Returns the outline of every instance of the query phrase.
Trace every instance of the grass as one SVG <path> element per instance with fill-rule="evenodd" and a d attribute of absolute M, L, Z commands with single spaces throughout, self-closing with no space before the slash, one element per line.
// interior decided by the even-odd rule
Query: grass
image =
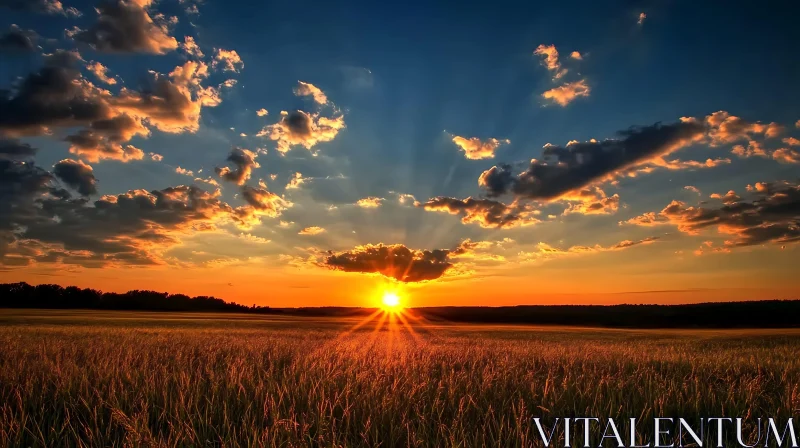
<path fill-rule="evenodd" d="M 374 321 L 351 332 L 357 321 L 341 319 L 311 319 L 228 315 L 62 311 L 0 310 L 0 446 L 26 447 L 195 446 L 448 446 L 536 446 L 537 434 L 531 418 L 583 416 L 651 419 L 656 416 L 694 418 L 717 416 L 787 418 L 800 412 L 800 330 L 676 331 L 639 331 L 567 328 L 475 326 L 413 326 L 414 334 L 400 327 L 375 331 Z"/>

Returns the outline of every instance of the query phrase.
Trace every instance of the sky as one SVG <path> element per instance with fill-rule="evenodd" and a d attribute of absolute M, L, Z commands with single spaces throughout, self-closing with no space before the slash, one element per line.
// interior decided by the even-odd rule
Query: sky
<path fill-rule="evenodd" d="M 275 306 L 373 306 L 384 291 L 397 291 L 407 306 L 476 305 L 663 303 L 800 298 L 797 263 L 800 234 L 800 31 L 793 21 L 800 9 L 795 2 L 728 2 L 724 7 L 706 2 L 495 2 L 488 4 L 419 1 L 265 2 L 201 0 L 0 0 L 0 281 L 74 285 L 110 291 L 145 289 L 218 297 L 239 303 Z"/>

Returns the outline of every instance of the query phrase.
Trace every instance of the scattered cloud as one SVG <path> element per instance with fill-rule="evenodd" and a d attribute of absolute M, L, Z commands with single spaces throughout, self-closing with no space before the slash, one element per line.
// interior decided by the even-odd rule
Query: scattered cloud
<path fill-rule="evenodd" d="M 266 109 L 262 108 L 256 112 L 257 116 L 262 117 L 268 115 L 268 111 Z"/>
<path fill-rule="evenodd" d="M 178 41 L 169 34 L 168 23 L 156 23 L 146 10 L 151 6 L 152 0 L 103 0 L 95 8 L 98 16 L 94 24 L 85 30 L 77 29 L 69 34 L 77 41 L 88 44 L 97 51 L 117 53 L 129 53 L 134 52 L 160 54 L 164 54 L 178 48 Z"/>
<path fill-rule="evenodd" d="M 583 58 L 583 57 L 580 52 L 576 51 L 573 51 L 570 55 L 571 58 L 577 60 L 582 60 Z"/>
<path fill-rule="evenodd" d="M 482 142 L 478 137 L 467 138 L 456 135 L 452 137 L 452 141 L 463 151 L 466 158 L 472 160 L 476 160 L 494 158 L 495 151 L 503 144 L 510 144 L 510 139 L 500 140 L 494 138 L 490 138 Z"/>
<path fill-rule="evenodd" d="M 244 67 L 244 63 L 238 53 L 234 50 L 228 50 L 217 48 L 215 50 L 214 59 L 212 63 L 212 68 L 217 68 L 221 66 L 223 71 L 239 72 Z"/>
<path fill-rule="evenodd" d="M 80 161 L 69 159 L 64 159 L 54 165 L 53 174 L 66 185 L 75 190 L 80 194 L 84 196 L 89 196 L 97 193 L 97 180 L 94 175 L 92 167 Z"/>
<path fill-rule="evenodd" d="M 724 247 L 729 248 L 767 244 L 786 244 L 800 241 L 800 185 L 783 180 L 782 182 L 761 182 L 747 188 L 753 197 L 751 201 L 740 199 L 733 190 L 718 199 L 724 204 L 718 207 L 696 206 L 688 206 L 683 202 L 674 200 L 658 213 L 649 212 L 620 223 L 640 226 L 673 225 L 681 232 L 696 235 L 706 229 L 716 229 L 718 233 L 729 237 Z"/>
<path fill-rule="evenodd" d="M 181 50 L 183 50 L 187 55 L 197 59 L 201 59 L 205 56 L 193 36 L 184 36 L 184 42 L 180 46 Z"/>
<path fill-rule="evenodd" d="M 641 12 L 638 17 L 637 24 L 640 26 L 642 26 L 647 17 L 647 14 L 643 12 Z"/>
<path fill-rule="evenodd" d="M 684 189 L 695 193 L 699 195 L 701 195 L 701 192 L 697 187 L 693 186 L 689 185 L 691 186 L 685 186 Z"/>
<path fill-rule="evenodd" d="M 87 69 L 94 74 L 97 79 L 106 84 L 113 85 L 117 84 L 117 80 L 113 77 L 108 77 L 108 68 L 102 64 L 93 60 L 91 63 L 87 65 Z"/>
<path fill-rule="evenodd" d="M 567 83 L 544 92 L 541 96 L 544 98 L 564 107 L 579 97 L 588 97 L 591 90 L 585 79 L 583 79 L 578 81 Z"/>
<path fill-rule="evenodd" d="M 537 199 L 555 199 L 571 191 L 585 187 L 591 183 L 620 173 L 630 168 L 669 154 L 703 137 L 705 128 L 701 123 L 689 120 L 666 125 L 658 124 L 642 127 L 635 127 L 619 132 L 620 139 L 614 139 L 576 143 L 564 147 L 551 145 L 545 147 L 543 153 L 544 160 L 533 159 L 525 170 L 518 174 L 514 174 L 514 168 L 510 165 L 499 165 L 483 172 L 479 179 L 479 185 L 486 190 L 491 197 L 511 193 L 520 198 Z"/>
<path fill-rule="evenodd" d="M 592 187 L 588 187 L 573 191 L 562 196 L 560 199 L 569 203 L 569 206 L 563 212 L 564 215 L 573 214 L 610 214 L 615 212 L 619 209 L 620 199 L 618 193 L 608 197 L 605 192 L 597 186 Z"/>
<path fill-rule="evenodd" d="M 298 81 L 298 86 L 294 90 L 295 95 L 300 96 L 312 96 L 314 100 L 317 104 L 324 105 L 328 103 L 328 99 L 324 92 L 313 84 L 304 82 L 302 81 Z"/>
<path fill-rule="evenodd" d="M 290 190 L 291 189 L 299 189 L 308 179 L 303 177 L 303 176 L 300 172 L 296 172 L 292 178 L 290 178 L 289 182 L 284 189 Z"/>
<path fill-rule="evenodd" d="M 299 110 L 292 113 L 282 112 L 280 122 L 266 126 L 256 135 L 266 137 L 277 142 L 277 150 L 284 154 L 289 151 L 295 146 L 302 146 L 311 151 L 318 143 L 332 141 L 345 126 L 343 115 L 335 115 L 331 118 L 322 116 L 318 113 L 307 113 Z"/>
<path fill-rule="evenodd" d="M 68 17 L 81 17 L 81 12 L 72 7 L 65 8 L 60 0 L 0 0 L 0 6 L 10 8 L 10 9 L 30 12 L 42 14 L 57 15 Z"/>
<path fill-rule="evenodd" d="M 509 206 L 497 201 L 489 199 L 480 199 L 469 197 L 464 200 L 442 196 L 429 199 L 426 203 L 416 203 L 415 205 L 429 211 L 446 212 L 455 215 L 462 215 L 461 221 L 465 224 L 476 223 L 485 228 L 508 228 L 531 225 L 539 222 L 535 217 L 535 212 L 515 204 Z"/>
<path fill-rule="evenodd" d="M 310 226 L 312 227 L 308 227 L 304 228 L 297 233 L 300 235 L 316 235 L 325 232 L 325 229 L 317 226 Z"/>
<path fill-rule="evenodd" d="M 38 34 L 34 31 L 30 30 L 24 30 L 12 23 L 7 31 L 0 36 L 0 51 L 23 52 L 30 52 L 36 50 L 36 45 L 35 43 L 38 38 Z"/>
<path fill-rule="evenodd" d="M 368 197 L 360 199 L 356 202 L 356 205 L 362 208 L 376 208 L 380 207 L 385 199 L 377 197 Z"/>
<path fill-rule="evenodd" d="M 776 150 L 772 154 L 772 158 L 781 163 L 786 164 L 800 164 L 800 151 L 795 150 L 790 148 L 781 148 Z"/>
<path fill-rule="evenodd" d="M 229 154 L 226 160 L 232 164 L 235 168 L 223 167 L 215 168 L 215 172 L 222 178 L 238 185 L 242 185 L 250 179 L 253 169 L 261 167 L 255 159 L 259 156 L 252 151 L 242 148 L 234 147 Z"/>
<path fill-rule="evenodd" d="M 635 241 L 629 240 L 625 240 L 610 246 L 595 245 L 593 246 L 582 246 L 578 245 L 569 247 L 565 249 L 561 249 L 542 242 L 538 243 L 532 251 L 523 251 L 518 254 L 518 258 L 523 261 L 542 261 L 569 256 L 583 255 L 622 250 L 641 245 L 646 245 L 654 243 L 660 239 L 657 237 L 650 237 Z"/>
<path fill-rule="evenodd" d="M 558 79 L 562 77 L 567 73 L 567 69 L 562 69 L 559 59 L 559 53 L 555 46 L 556 45 L 548 45 L 540 44 L 535 50 L 533 54 L 537 56 L 543 56 L 542 65 L 546 67 L 549 71 L 553 72 L 554 79 Z"/>

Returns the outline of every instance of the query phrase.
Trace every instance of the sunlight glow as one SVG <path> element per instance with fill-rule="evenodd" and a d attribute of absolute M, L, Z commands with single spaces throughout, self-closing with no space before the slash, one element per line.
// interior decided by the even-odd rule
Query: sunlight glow
<path fill-rule="evenodd" d="M 383 295 L 382 300 L 382 309 L 389 311 L 398 311 L 401 307 L 400 300 L 399 296 L 395 293 L 390 291 L 386 291 Z"/>

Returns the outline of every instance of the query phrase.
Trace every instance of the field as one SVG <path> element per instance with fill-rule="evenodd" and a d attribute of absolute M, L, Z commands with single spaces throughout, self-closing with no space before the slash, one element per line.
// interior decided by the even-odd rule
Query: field
<path fill-rule="evenodd" d="M 438 325 L 411 322 L 412 332 L 399 322 L 385 321 L 378 332 L 375 320 L 355 329 L 358 320 L 251 316 L 247 315 L 19 310 L 0 310 L 0 446 L 20 447 L 125 446 L 449 446 L 537 446 L 538 437 L 531 418 L 585 416 L 650 419 L 654 416 L 678 416 L 688 419 L 713 416 L 772 417 L 785 419 L 800 414 L 800 330 L 742 330 L 728 331 L 648 330 L 644 331 L 550 327 Z"/>

